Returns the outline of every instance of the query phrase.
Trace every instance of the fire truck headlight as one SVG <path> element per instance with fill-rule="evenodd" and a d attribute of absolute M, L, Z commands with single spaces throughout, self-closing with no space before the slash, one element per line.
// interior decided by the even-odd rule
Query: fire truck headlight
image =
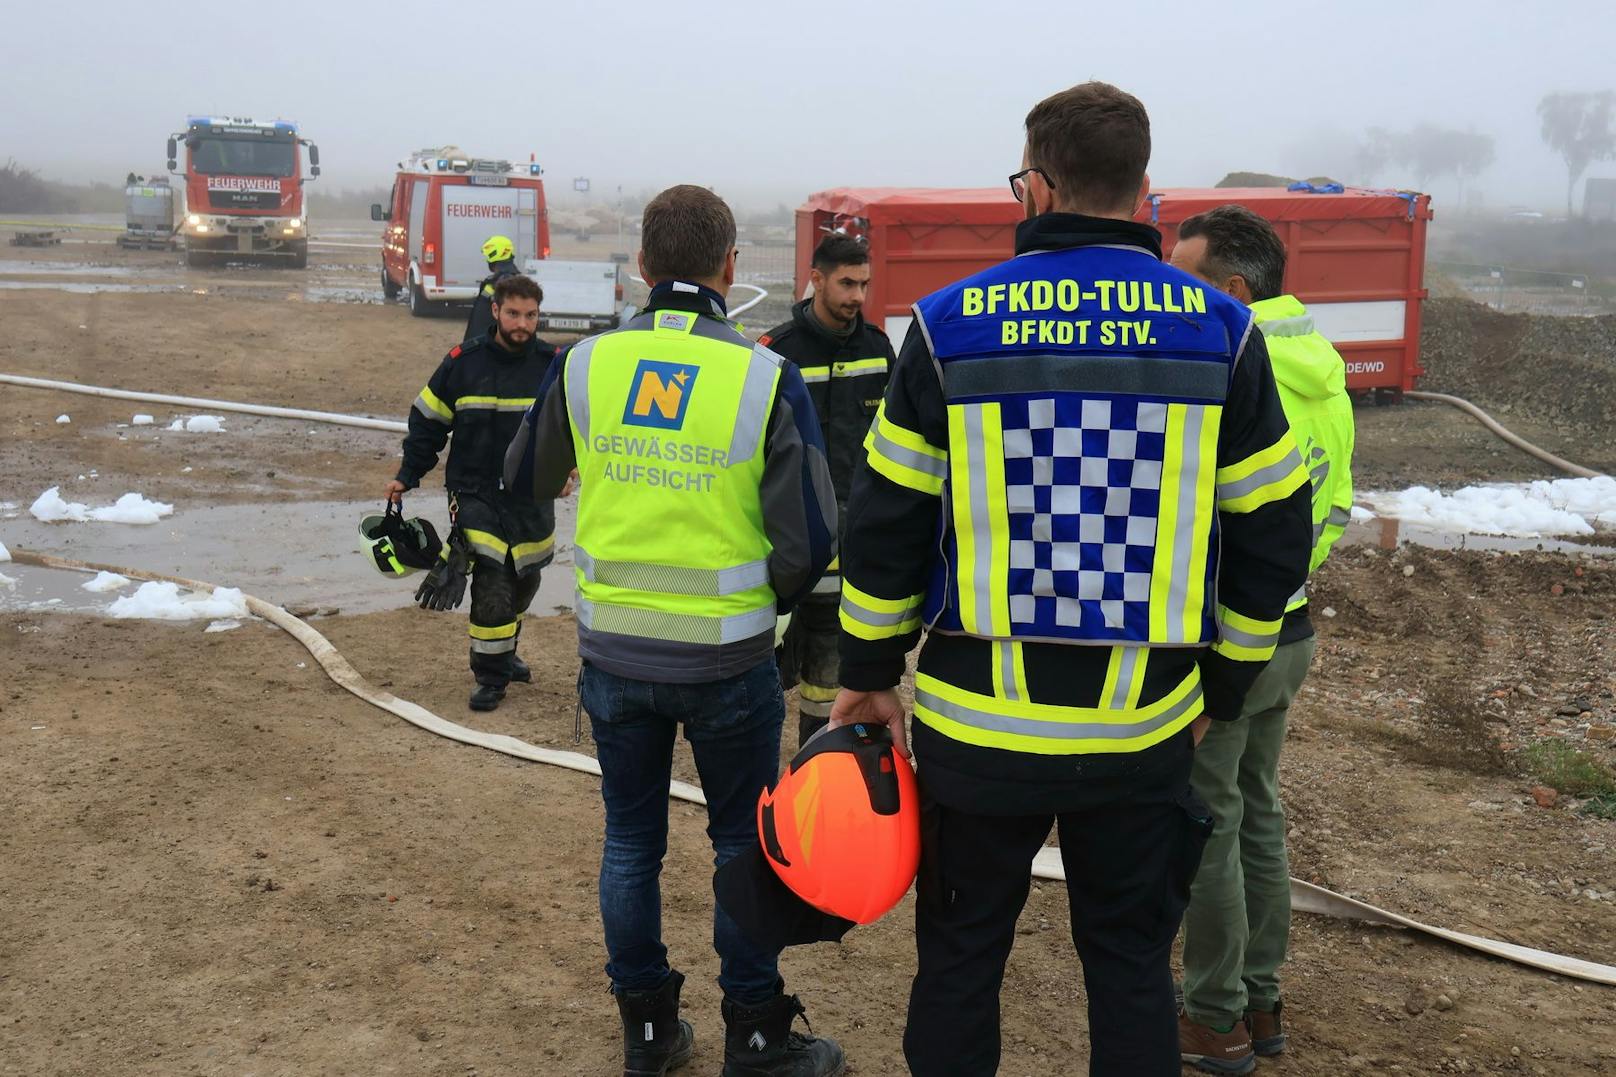
<path fill-rule="evenodd" d="M 201 225 L 201 219 L 198 215 L 192 214 L 187 216 L 187 224 L 194 227 Z"/>
<path fill-rule="evenodd" d="M 303 223 L 300 218 L 292 218 L 288 223 L 288 227 L 292 229 L 296 229 L 301 227 Z"/>

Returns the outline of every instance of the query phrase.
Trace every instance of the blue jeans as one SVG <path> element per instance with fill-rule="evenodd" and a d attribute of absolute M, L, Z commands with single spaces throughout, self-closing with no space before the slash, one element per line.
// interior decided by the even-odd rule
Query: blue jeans
<path fill-rule="evenodd" d="M 777 778 L 785 703 L 772 657 L 747 672 L 724 680 L 699 684 L 659 684 L 620 677 L 585 663 L 580 680 L 581 701 L 589 715 L 603 775 L 606 833 L 599 882 L 599 902 L 609 960 L 605 968 L 616 992 L 656 989 L 665 981 L 670 969 L 661 931 L 660 875 L 667 844 L 672 751 L 679 725 L 690 744 L 708 804 L 708 831 L 718 867 L 757 843 L 756 804 L 763 789 Z M 778 994 L 778 953 L 755 947 L 715 901 L 712 942 L 722 964 L 718 981 L 727 999 L 753 1007 Z"/>

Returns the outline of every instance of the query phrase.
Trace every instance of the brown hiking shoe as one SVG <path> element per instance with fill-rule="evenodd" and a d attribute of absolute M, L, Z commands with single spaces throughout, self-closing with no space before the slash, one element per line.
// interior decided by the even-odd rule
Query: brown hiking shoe
<path fill-rule="evenodd" d="M 1229 1032 L 1219 1032 L 1209 1026 L 1195 1022 L 1182 1012 L 1179 1016 L 1179 1030 L 1181 1059 L 1208 1073 L 1242 1075 L 1252 1073 L 1257 1065 L 1250 1034 L 1244 1022 L 1237 1022 Z"/>
<path fill-rule="evenodd" d="M 1258 1056 L 1269 1057 L 1281 1054 L 1287 1045 L 1281 1018 L 1282 1002 L 1276 1002 L 1272 1012 L 1249 1010 L 1246 1014 L 1246 1024 L 1249 1031 L 1254 1052 Z"/>

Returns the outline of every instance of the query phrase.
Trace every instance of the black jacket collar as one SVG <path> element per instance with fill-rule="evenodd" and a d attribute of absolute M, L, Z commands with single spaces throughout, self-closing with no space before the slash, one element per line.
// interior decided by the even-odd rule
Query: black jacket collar
<path fill-rule="evenodd" d="M 1102 245 L 1135 247 L 1158 259 L 1162 258 L 1161 235 L 1157 229 L 1137 222 L 1095 217 L 1072 213 L 1050 212 L 1021 222 L 1017 225 L 1015 248 L 1017 255 L 1038 251 L 1066 249 Z"/>
<path fill-rule="evenodd" d="M 702 285 L 681 281 L 666 281 L 652 287 L 645 309 L 649 311 L 672 309 L 708 315 L 722 319 L 727 319 L 727 308 L 724 298 L 715 291 Z"/>

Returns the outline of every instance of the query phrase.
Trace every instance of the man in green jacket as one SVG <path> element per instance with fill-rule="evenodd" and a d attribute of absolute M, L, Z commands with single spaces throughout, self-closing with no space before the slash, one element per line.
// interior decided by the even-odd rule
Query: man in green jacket
<path fill-rule="evenodd" d="M 1217 824 L 1204 852 L 1185 919 L 1184 1003 L 1180 1021 L 1180 1047 L 1184 1060 L 1212 1073 L 1246 1074 L 1255 1068 L 1255 1055 L 1278 1055 L 1285 1047 L 1277 969 L 1286 956 L 1290 915 L 1288 863 L 1277 773 L 1288 711 L 1314 657 L 1315 641 L 1305 586 L 1290 601 L 1275 654 L 1248 694 L 1239 722 L 1213 723 L 1195 755 L 1191 784 L 1212 810 Z M 1183 221 L 1170 262 L 1249 305 L 1265 338 L 1279 394 L 1311 481 L 1313 533 L 1310 573 L 1321 564 L 1351 518 L 1354 425 L 1343 360 L 1296 297 L 1282 293 L 1287 252 L 1268 221 L 1240 205 L 1226 205 Z"/>

